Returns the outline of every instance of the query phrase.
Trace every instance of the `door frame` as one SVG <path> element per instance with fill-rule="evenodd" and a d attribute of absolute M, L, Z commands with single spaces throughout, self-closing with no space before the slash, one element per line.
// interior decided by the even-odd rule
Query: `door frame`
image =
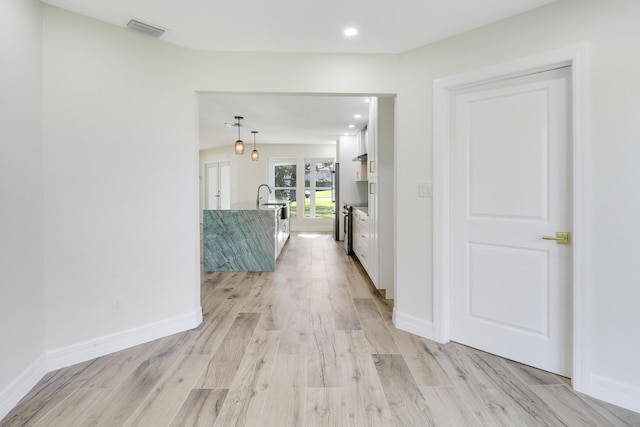
<path fill-rule="evenodd" d="M 433 184 L 434 189 L 433 212 L 433 322 L 434 340 L 443 343 L 450 341 L 450 270 L 452 261 L 450 255 L 450 229 L 451 225 L 450 208 L 450 132 L 451 116 L 450 99 L 454 90 L 566 66 L 571 66 L 572 138 L 570 150 L 573 166 L 572 182 L 573 200 L 573 234 L 572 244 L 573 266 L 573 345 L 572 388 L 585 394 L 590 388 L 590 328 L 591 294 L 589 267 L 589 187 L 588 132 L 588 90 L 587 82 L 589 43 L 583 43 L 572 46 L 435 80 L 433 84 L 434 96 L 433 122 Z"/>

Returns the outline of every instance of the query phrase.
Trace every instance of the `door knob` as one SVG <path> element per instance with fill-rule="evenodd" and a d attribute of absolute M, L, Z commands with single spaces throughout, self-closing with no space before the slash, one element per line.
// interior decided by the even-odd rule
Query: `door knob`
<path fill-rule="evenodd" d="M 570 233 L 568 232 L 556 232 L 555 238 L 554 236 L 542 236 L 542 239 L 547 240 L 552 240 L 556 241 L 557 244 L 569 244 L 570 242 Z"/>

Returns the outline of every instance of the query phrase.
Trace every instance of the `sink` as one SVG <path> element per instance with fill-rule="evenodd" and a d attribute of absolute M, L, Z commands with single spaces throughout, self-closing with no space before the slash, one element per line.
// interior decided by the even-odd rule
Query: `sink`
<path fill-rule="evenodd" d="M 269 207 L 276 208 L 284 208 L 281 210 L 280 217 L 282 219 L 287 219 L 289 216 L 289 212 L 288 203 L 286 202 L 266 202 L 261 204 L 260 203 L 260 207 L 271 208 Z"/>

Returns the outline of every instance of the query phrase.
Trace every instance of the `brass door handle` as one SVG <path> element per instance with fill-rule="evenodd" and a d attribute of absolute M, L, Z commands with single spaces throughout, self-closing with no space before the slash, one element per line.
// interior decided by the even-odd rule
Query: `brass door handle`
<path fill-rule="evenodd" d="M 542 236 L 543 241 L 544 240 L 552 240 L 556 241 L 557 244 L 569 244 L 570 242 L 570 233 L 568 232 L 556 232 L 556 236 Z"/>

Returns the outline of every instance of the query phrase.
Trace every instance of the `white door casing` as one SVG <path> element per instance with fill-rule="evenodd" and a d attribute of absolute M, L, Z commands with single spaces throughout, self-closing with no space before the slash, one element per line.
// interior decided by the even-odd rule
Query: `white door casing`
<path fill-rule="evenodd" d="M 573 231 L 571 248 L 573 263 L 573 292 L 572 296 L 573 316 L 573 362 L 572 387 L 576 390 L 588 394 L 591 390 L 590 317 L 591 303 L 591 294 L 589 261 L 589 216 L 590 174 L 588 156 L 588 64 L 590 47 L 588 42 L 576 45 L 443 78 L 434 81 L 434 120 L 433 168 L 434 198 L 433 221 L 434 246 L 433 295 L 433 332 L 430 338 L 443 343 L 450 340 L 450 238 L 450 154 L 449 150 L 451 114 L 450 101 L 452 91 L 478 84 L 506 79 L 564 66 L 571 66 L 572 143 L 570 148 L 573 170 L 571 185 L 573 196 Z"/>
<path fill-rule="evenodd" d="M 553 236 L 557 230 L 572 232 L 569 144 L 568 90 L 570 86 L 570 70 L 566 67 L 509 79 L 452 92 L 451 165 L 451 339 L 482 350 L 565 376 L 571 376 L 571 247 L 541 238 L 546 235 Z"/>

